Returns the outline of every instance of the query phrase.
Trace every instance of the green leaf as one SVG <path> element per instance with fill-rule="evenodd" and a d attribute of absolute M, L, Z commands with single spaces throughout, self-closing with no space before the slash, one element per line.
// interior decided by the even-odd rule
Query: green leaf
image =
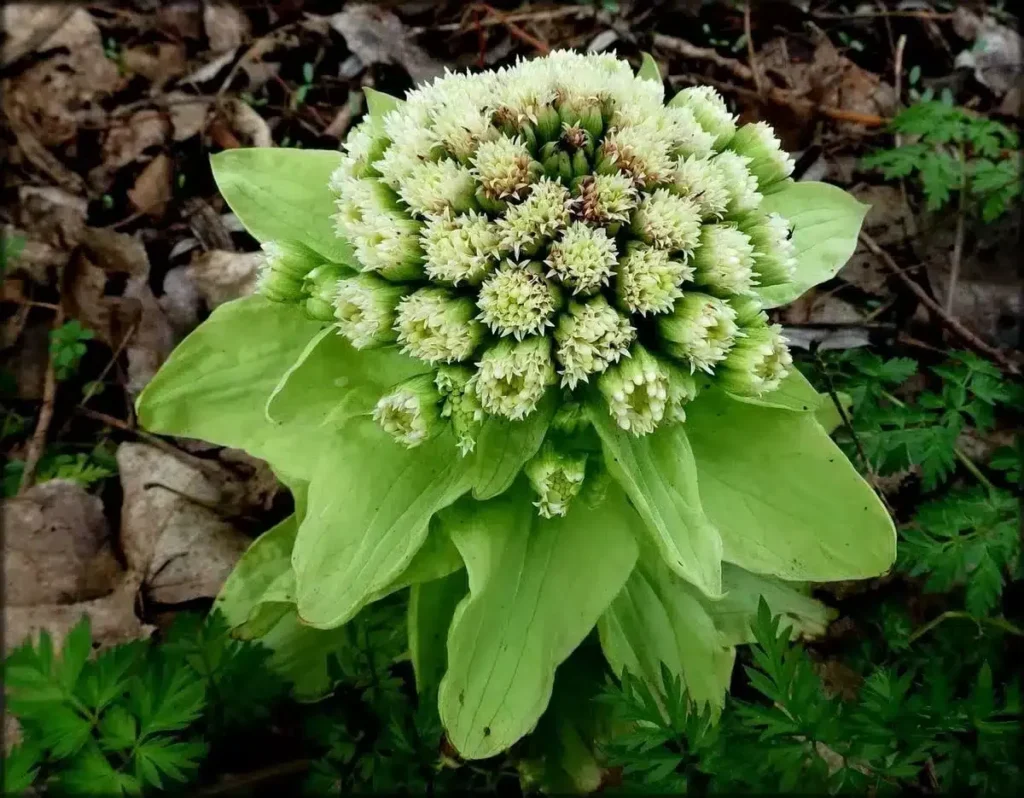
<path fill-rule="evenodd" d="M 708 596 L 715 597 L 721 595 L 721 572 L 722 544 L 718 532 L 702 507 L 693 455 L 683 425 L 664 425 L 649 435 L 637 437 L 619 428 L 604 408 L 592 403 L 587 409 L 602 442 L 606 464 L 611 474 L 625 490 L 646 525 L 647 531 L 669 567 Z"/>
<path fill-rule="evenodd" d="M 662 668 L 681 679 L 691 698 L 700 704 L 708 702 L 720 711 L 730 681 L 735 652 L 719 633 L 704 604 L 700 593 L 671 570 L 652 548 L 642 547 L 640 560 L 626 584 L 598 622 L 599 635 L 605 655 L 613 671 L 620 675 L 626 670 L 644 680 L 655 695 L 664 695 L 668 686 L 663 683 Z"/>
<path fill-rule="evenodd" d="M 759 406 L 798 411 L 803 412 L 816 412 L 826 403 L 830 402 L 829 398 L 818 393 L 811 384 L 798 369 L 792 368 L 776 390 L 759 397 L 739 395 L 728 393 L 729 397 L 737 401 Z"/>
<path fill-rule="evenodd" d="M 658 83 L 662 82 L 659 66 L 649 52 L 641 52 L 641 65 L 636 74 L 638 78 L 653 81 Z"/>
<path fill-rule="evenodd" d="M 381 119 L 388 113 L 399 108 L 405 104 L 404 100 L 393 96 L 370 87 L 364 87 L 363 91 L 366 98 L 368 115 L 375 119 Z"/>
<path fill-rule="evenodd" d="M 9 796 L 17 796 L 28 793 L 34 782 L 40 766 L 40 753 L 34 748 L 23 743 L 12 748 L 5 754 L 3 764 L 3 782 L 2 795 Z"/>
<path fill-rule="evenodd" d="M 271 302 L 256 295 L 221 305 L 178 346 L 138 399 L 137 410 L 141 425 L 152 432 L 197 438 L 226 446 L 237 447 L 266 460 L 287 476 L 308 478 L 312 467 L 309 448 L 321 437 L 318 428 L 324 417 L 312 406 L 300 424 L 272 425 L 265 420 L 265 404 L 284 373 L 294 364 L 310 340 L 319 332 L 323 324 L 307 319 L 297 307 Z"/>
<path fill-rule="evenodd" d="M 422 700 L 429 700 L 436 693 L 447 665 L 446 647 L 449 629 L 455 608 L 468 592 L 467 576 L 465 570 L 459 570 L 443 578 L 414 585 L 410 590 L 408 609 L 408 630 L 409 652 L 415 675 L 417 691 Z"/>
<path fill-rule="evenodd" d="M 138 738 L 138 726 L 135 718 L 124 706 L 116 705 L 104 713 L 98 728 L 101 738 L 100 743 L 102 747 L 108 750 L 118 751 L 129 750 L 134 746 Z"/>
<path fill-rule="evenodd" d="M 163 789 L 166 778 L 176 782 L 186 782 L 190 780 L 208 749 L 206 744 L 201 742 L 172 741 L 158 738 L 149 738 L 136 747 L 134 759 L 136 774 L 141 782 Z"/>
<path fill-rule="evenodd" d="M 704 603 L 725 643 L 737 646 L 754 640 L 751 624 L 756 617 L 760 599 L 766 600 L 772 614 L 782 616 L 789 625 L 801 633 L 813 637 L 822 635 L 835 612 L 811 597 L 807 586 L 793 582 L 788 583 L 774 578 L 752 573 L 727 562 L 723 567 L 723 586 L 727 593 L 720 601 Z"/>
<path fill-rule="evenodd" d="M 833 277 L 852 255 L 856 248 L 860 228 L 869 207 L 836 186 L 817 182 L 793 182 L 780 191 L 766 195 L 760 207 L 766 213 L 778 213 L 789 220 L 793 228 L 793 240 L 797 262 L 796 275 L 793 282 L 759 289 L 758 293 L 767 308 L 776 307 L 793 301 L 811 287 Z"/>
<path fill-rule="evenodd" d="M 521 420 L 513 421 L 490 415 L 485 421 L 478 435 L 473 455 L 475 472 L 473 478 L 473 497 L 480 500 L 490 499 L 502 493 L 509 488 L 522 468 L 539 450 L 558 405 L 558 393 L 550 390 L 533 413 Z"/>
<path fill-rule="evenodd" d="M 340 433 L 328 436 L 310 483 L 307 515 L 300 526 L 291 560 L 296 574 L 298 612 L 304 623 L 319 628 L 331 628 L 346 622 L 377 593 L 388 586 L 407 567 L 426 538 L 430 517 L 469 489 L 470 459 L 460 457 L 450 430 L 411 450 L 396 443 L 369 418 L 358 418 L 348 422 Z"/>
<path fill-rule="evenodd" d="M 696 462 L 698 483 L 704 509 L 721 534 L 724 559 L 751 571 L 796 581 L 826 581 L 865 578 L 884 573 L 894 561 L 896 536 L 893 523 L 878 497 L 811 415 L 751 406 L 708 391 L 687 406 L 686 428 Z"/>
<path fill-rule="evenodd" d="M 215 154 L 210 160 L 215 181 L 227 202 L 249 232 L 260 242 L 280 240 L 298 241 L 332 263 L 355 264 L 354 252 L 348 242 L 338 236 L 334 226 L 335 198 L 329 186 L 330 176 L 341 163 L 342 153 L 337 151 L 276 148 L 238 148 Z"/>
<path fill-rule="evenodd" d="M 815 414 L 815 418 L 825 431 L 830 434 L 843 424 L 843 417 L 832 396 L 822 396 L 822 402 Z M 850 419 L 853 406 L 853 399 L 849 394 L 842 392 L 836 392 L 835 396 L 846 415 L 847 420 Z"/>
<path fill-rule="evenodd" d="M 465 499 L 441 516 L 462 555 L 469 575 L 470 596 L 457 607 L 448 638 L 448 670 L 439 688 L 439 710 L 450 741 L 465 759 L 487 758 L 506 749 L 535 726 L 550 698 L 556 668 L 579 645 L 626 580 L 637 556 L 632 530 L 640 523 L 621 492 L 612 488 L 606 500 L 595 508 L 577 500 L 564 518 L 546 520 L 537 516 L 528 484 L 521 478 L 507 493 L 486 503 Z"/>

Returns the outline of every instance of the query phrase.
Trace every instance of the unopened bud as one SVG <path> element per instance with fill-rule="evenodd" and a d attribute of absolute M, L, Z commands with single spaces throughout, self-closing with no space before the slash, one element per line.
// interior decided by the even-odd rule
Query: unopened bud
<path fill-rule="evenodd" d="M 569 223 L 570 198 L 567 189 L 559 182 L 544 178 L 532 186 L 530 194 L 521 204 L 510 207 L 504 217 L 498 221 L 500 244 L 503 251 L 512 251 L 518 259 L 521 254 L 532 255 Z"/>
<path fill-rule="evenodd" d="M 723 173 L 715 167 L 712 159 L 691 156 L 676 161 L 670 189 L 681 196 L 687 197 L 697 204 L 702 219 L 719 219 L 726 213 L 730 200 L 730 195 Z"/>
<path fill-rule="evenodd" d="M 476 307 L 471 299 L 457 296 L 442 288 L 422 288 L 401 300 L 397 309 L 395 327 L 403 352 L 431 363 L 462 361 L 469 359 L 484 337 L 484 326 L 475 319 Z"/>
<path fill-rule="evenodd" d="M 728 304 L 732 307 L 736 314 L 735 318 L 736 324 L 743 328 L 767 324 L 768 316 L 764 311 L 760 300 L 755 295 L 740 295 L 727 298 Z"/>
<path fill-rule="evenodd" d="M 591 294 L 608 282 L 617 261 L 617 250 L 615 240 L 609 237 L 603 228 L 590 226 L 580 222 L 573 222 L 551 246 L 545 263 L 549 268 L 548 276 L 556 277 L 562 284 L 572 289 L 574 294 Z"/>
<path fill-rule="evenodd" d="M 269 299 L 278 302 L 299 302 L 305 297 L 304 281 L 307 274 L 324 261 L 323 259 L 307 248 L 296 242 L 286 241 L 268 242 L 261 245 L 266 257 L 258 278 L 257 290 Z"/>
<path fill-rule="evenodd" d="M 643 198 L 632 219 L 632 230 L 644 242 L 659 249 L 690 254 L 696 246 L 699 238 L 701 226 L 701 215 L 698 205 L 690 198 L 677 195 L 666 189 L 658 189 Z"/>
<path fill-rule="evenodd" d="M 426 162 L 417 166 L 409 177 L 404 179 L 399 194 L 412 213 L 429 216 L 448 211 L 457 213 L 469 210 L 475 207 L 475 197 L 476 185 L 473 174 L 469 169 L 453 160 L 443 160 L 436 162 Z"/>
<path fill-rule="evenodd" d="M 604 372 L 597 380 L 597 386 L 618 426 L 639 436 L 651 433 L 663 419 L 668 397 L 668 375 L 657 359 L 639 344 L 635 342 L 630 351 L 630 357 L 624 359 Z"/>
<path fill-rule="evenodd" d="M 473 388 L 483 407 L 487 412 L 516 420 L 521 419 L 533 412 L 548 388 L 556 382 L 557 377 L 550 351 L 551 342 L 547 337 L 536 336 L 517 342 L 504 339 L 485 351 L 478 365 L 478 370 L 473 379 Z"/>
<path fill-rule="evenodd" d="M 723 98 L 716 90 L 708 86 L 694 86 L 682 90 L 668 103 L 669 107 L 684 107 L 689 109 L 704 130 L 715 136 L 714 147 L 721 148 L 732 138 L 736 131 L 735 117 L 730 113 Z"/>
<path fill-rule="evenodd" d="M 615 173 L 606 175 L 597 175 L 583 178 L 574 186 L 575 204 L 575 213 L 580 219 L 598 225 L 608 225 L 615 222 L 625 222 L 629 220 L 630 213 L 638 204 L 638 193 L 632 181 L 625 175 Z"/>
<path fill-rule="evenodd" d="M 665 357 L 658 360 L 668 376 L 667 398 L 664 418 L 667 423 L 682 423 L 686 420 L 685 405 L 694 399 L 699 391 L 698 381 L 696 377 Z"/>
<path fill-rule="evenodd" d="M 739 330 L 735 322 L 736 312 L 724 300 L 689 290 L 677 303 L 672 313 L 658 318 L 658 331 L 664 351 L 678 360 L 688 363 L 692 369 L 712 373 L 715 365 L 723 360 L 735 342 Z"/>
<path fill-rule="evenodd" d="M 758 190 L 758 180 L 749 170 L 750 159 L 731 151 L 727 150 L 716 155 L 712 162 L 722 176 L 724 184 L 729 192 L 728 213 L 733 215 L 746 213 L 755 209 L 759 206 L 763 198 L 762 194 Z"/>
<path fill-rule="evenodd" d="M 334 321 L 334 302 L 337 292 L 338 285 L 346 270 L 342 267 L 335 264 L 322 264 L 311 271 L 307 276 L 304 284 L 307 297 L 305 304 L 305 311 L 310 318 L 321 321 Z"/>
<path fill-rule="evenodd" d="M 681 284 L 693 278 L 693 268 L 682 259 L 673 259 L 668 250 L 656 249 L 643 244 L 634 243 L 630 245 L 626 253 L 619 261 L 615 286 L 617 302 L 626 311 L 643 315 L 668 313 L 672 308 L 674 303 L 682 294 Z"/>
<path fill-rule="evenodd" d="M 562 385 L 574 389 L 579 381 L 588 381 L 590 375 L 600 373 L 626 355 L 635 335 L 635 330 L 628 320 L 608 304 L 604 297 L 597 295 L 582 303 L 570 301 L 567 312 L 560 317 L 555 333 L 556 347 L 556 358 L 561 366 Z"/>
<path fill-rule="evenodd" d="M 475 447 L 476 438 L 485 419 L 485 412 L 471 386 L 473 371 L 465 366 L 443 365 L 438 368 L 435 378 L 435 384 L 442 398 L 441 417 L 450 420 L 460 453 L 464 456 L 468 455 Z"/>
<path fill-rule="evenodd" d="M 561 127 L 561 119 L 557 110 L 551 106 L 545 106 L 538 112 L 535 125 L 538 141 L 542 143 L 552 141 L 558 138 Z"/>
<path fill-rule="evenodd" d="M 370 273 L 365 273 L 342 279 L 338 284 L 335 299 L 335 315 L 340 333 L 345 336 L 357 350 L 392 343 L 398 339 L 394 327 L 398 302 L 407 291 L 404 286 L 391 283 Z"/>
<path fill-rule="evenodd" d="M 586 471 L 587 454 L 571 454 L 559 451 L 550 441 L 546 441 L 537 455 L 526 464 L 524 471 L 538 498 L 534 503 L 540 515 L 545 518 L 557 517 L 566 515 L 570 502 L 576 497 L 583 485 Z"/>
<path fill-rule="evenodd" d="M 693 261 L 695 270 L 694 281 L 714 293 L 727 295 L 751 293 L 754 285 L 754 250 L 748 236 L 732 225 L 722 224 L 709 224 L 702 227 L 700 233 L 700 244 L 695 253 Z"/>
<path fill-rule="evenodd" d="M 728 148 L 751 159 L 748 168 L 757 178 L 761 190 L 791 175 L 795 165 L 793 160 L 783 149 L 771 126 L 764 122 L 748 123 L 740 128 L 728 144 Z"/>
<path fill-rule="evenodd" d="M 501 137 L 481 144 L 472 160 L 474 172 L 486 196 L 494 201 L 520 198 L 525 195 L 527 187 L 540 178 L 542 167 L 532 156 L 523 139 L 517 138 Z"/>
<path fill-rule="evenodd" d="M 477 301 L 480 311 L 479 318 L 495 333 L 502 336 L 513 335 L 518 341 L 529 335 L 543 333 L 547 327 L 553 326 L 552 318 L 561 303 L 560 293 L 555 284 L 545 278 L 541 265 L 537 262 L 515 263 L 507 259 L 481 286 Z"/>
<path fill-rule="evenodd" d="M 727 390 L 737 394 L 758 396 L 776 390 L 784 377 L 788 374 L 793 361 L 779 325 L 762 325 L 744 329 L 744 337 L 739 338 L 716 372 L 722 386 Z"/>
<path fill-rule="evenodd" d="M 478 285 L 497 263 L 498 238 L 493 225 L 485 215 L 471 211 L 469 213 L 453 216 L 447 213 L 429 220 L 424 227 L 421 236 L 425 255 L 424 266 L 427 276 L 436 281 L 448 282 L 456 286 L 461 284 Z"/>
<path fill-rule="evenodd" d="M 374 408 L 373 417 L 385 431 L 405 446 L 412 448 L 421 444 L 442 429 L 440 406 L 441 397 L 434 383 L 434 374 L 425 374 L 412 378 L 401 384 L 380 399 Z"/>
<path fill-rule="evenodd" d="M 755 249 L 754 260 L 754 271 L 759 285 L 766 286 L 785 284 L 793 280 L 797 266 L 795 246 L 790 236 L 791 229 L 787 220 L 776 212 L 768 215 L 751 214 L 740 221 L 739 226 L 750 238 Z"/>

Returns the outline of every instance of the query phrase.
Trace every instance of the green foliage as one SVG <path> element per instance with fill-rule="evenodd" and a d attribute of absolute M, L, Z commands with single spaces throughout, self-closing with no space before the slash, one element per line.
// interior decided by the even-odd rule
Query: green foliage
<path fill-rule="evenodd" d="M 1021 166 L 1017 134 L 1001 123 L 978 116 L 944 98 L 940 100 L 922 100 L 902 111 L 892 122 L 891 131 L 913 138 L 911 142 L 891 149 L 875 152 L 863 159 L 863 166 L 879 170 L 888 179 L 915 177 L 923 190 L 929 210 L 936 211 L 947 205 L 954 192 L 965 192 L 965 199 L 977 209 L 985 222 L 994 221 L 1011 207 L 1022 191 Z"/>
<path fill-rule="evenodd" d="M 58 380 L 62 381 L 71 378 L 77 371 L 81 360 L 87 350 L 85 342 L 90 340 L 95 336 L 92 331 L 82 327 L 78 320 L 71 320 L 50 332 L 50 356 Z"/>
<path fill-rule="evenodd" d="M 0 234 L 0 276 L 4 275 L 8 267 L 20 254 L 25 247 L 26 241 L 23 236 L 9 236 L 4 234 Z"/>
<path fill-rule="evenodd" d="M 868 462 L 869 469 L 883 477 L 915 466 L 919 467 L 924 488 L 930 491 L 950 477 L 958 459 L 956 440 L 968 425 L 984 432 L 992 428 L 998 410 L 1024 408 L 1021 386 L 1004 380 L 999 371 L 988 362 L 968 352 L 955 352 L 949 361 L 930 370 L 934 378 L 909 404 L 891 393 L 918 372 L 918 362 L 908 358 L 883 359 L 872 351 L 856 349 L 829 356 L 823 363 L 823 378 L 852 398 L 851 430 L 841 426 L 836 432 L 836 439 L 854 462 L 858 462 L 857 440 Z"/>
<path fill-rule="evenodd" d="M 730 700 L 717 727 L 711 723 L 708 710 L 692 702 L 678 684 L 667 680 L 665 693 L 656 696 L 628 673 L 601 696 L 628 730 L 604 748 L 612 762 L 623 766 L 626 790 L 649 793 L 694 792 L 701 794 L 785 792 L 891 794 L 909 789 L 928 771 L 936 790 L 943 793 L 969 788 L 981 794 L 1002 794 L 1023 775 L 1014 751 L 1022 742 L 1019 682 L 997 687 L 988 662 L 972 663 L 974 676 L 951 675 L 939 659 L 874 667 L 862 680 L 855 700 L 829 694 L 805 649 L 789 641 L 790 633 L 762 602 L 752 627 L 757 643 L 751 647 L 752 664 L 745 669 L 758 700 Z"/>
<path fill-rule="evenodd" d="M 37 466 L 35 482 L 39 484 L 55 479 L 61 479 L 75 482 L 84 488 L 88 488 L 117 473 L 117 465 L 113 453 L 101 443 L 88 453 L 68 453 L 55 448 L 48 449 L 40 459 Z M 24 468 L 24 460 L 12 459 L 5 463 L 3 475 L 3 496 L 8 497 L 16 495 L 20 485 Z"/>

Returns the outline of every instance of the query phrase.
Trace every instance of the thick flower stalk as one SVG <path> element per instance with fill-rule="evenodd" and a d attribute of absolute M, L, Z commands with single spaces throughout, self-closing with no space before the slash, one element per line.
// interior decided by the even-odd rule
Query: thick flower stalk
<path fill-rule="evenodd" d="M 350 133 L 343 152 L 282 149 L 235 150 L 214 156 L 214 175 L 230 206 L 266 250 L 258 295 L 222 305 L 182 343 L 139 399 L 138 418 L 155 432 L 210 440 L 264 458 L 295 495 L 295 514 L 256 540 L 229 579 L 217 603 L 238 636 L 260 638 L 274 651 L 272 661 L 303 697 L 318 698 L 334 687 L 333 659 L 350 643 L 345 625 L 370 603 L 409 590 L 409 655 L 421 696 L 437 701 L 447 740 L 466 759 L 494 756 L 537 728 L 552 692 L 582 685 L 574 670 L 596 647 L 579 645 L 593 632 L 613 673 L 631 672 L 657 697 L 676 679 L 694 700 L 720 708 L 735 654 L 762 599 L 803 633 L 821 633 L 830 616 L 800 585 L 877 576 L 893 562 L 895 533 L 885 508 L 828 436 L 832 405 L 801 376 L 769 311 L 833 276 L 854 249 L 865 208 L 835 186 L 789 180 L 792 162 L 766 124 L 739 125 L 722 98 L 710 87 L 686 88 L 668 102 L 649 57 L 638 74 L 615 56 L 560 52 L 490 72 L 447 75 L 398 99 L 367 90 L 369 115 Z M 578 733 L 573 707 L 596 706 L 575 693 L 540 724 L 561 739 Z"/>

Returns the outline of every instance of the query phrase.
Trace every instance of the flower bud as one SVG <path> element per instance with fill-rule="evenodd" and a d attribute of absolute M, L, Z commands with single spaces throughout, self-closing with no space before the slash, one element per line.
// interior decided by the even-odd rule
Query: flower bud
<path fill-rule="evenodd" d="M 667 250 L 657 249 L 641 244 L 631 244 L 623 258 L 619 261 L 615 288 L 617 301 L 621 308 L 631 313 L 638 313 L 642 315 L 667 313 L 671 310 L 676 299 L 682 295 L 681 284 L 693 277 L 693 268 L 683 260 L 671 258 Z"/>
<path fill-rule="evenodd" d="M 431 363 L 461 361 L 467 360 L 483 339 L 484 331 L 483 325 L 475 319 L 476 309 L 472 299 L 457 296 L 442 288 L 422 288 L 401 300 L 397 309 L 395 327 L 403 352 Z"/>
<path fill-rule="evenodd" d="M 575 213 L 581 219 L 596 225 L 608 225 L 612 223 L 628 221 L 630 213 L 636 206 L 638 201 L 638 192 L 630 179 L 624 175 L 616 174 L 587 176 L 579 181 L 574 188 L 575 202 Z"/>
<path fill-rule="evenodd" d="M 493 225 L 485 215 L 471 211 L 466 214 L 453 216 L 448 212 L 428 220 L 420 234 L 425 255 L 424 266 L 427 276 L 433 280 L 447 282 L 457 286 L 464 282 L 477 286 L 496 264 L 498 239 Z"/>
<path fill-rule="evenodd" d="M 335 300 L 334 316 L 338 321 L 339 332 L 346 337 L 357 350 L 392 343 L 398 338 L 394 327 L 398 302 L 407 291 L 404 286 L 393 284 L 368 272 L 343 279 L 338 284 Z"/>
<path fill-rule="evenodd" d="M 672 156 L 692 156 L 702 158 L 709 156 L 714 152 L 716 136 L 706 131 L 697 120 L 692 110 L 684 106 L 669 107 L 665 111 L 668 125 L 672 135 L 673 143 L 671 150 Z"/>
<path fill-rule="evenodd" d="M 571 163 L 572 169 L 572 179 L 588 176 L 591 169 L 590 163 L 583 149 L 579 149 L 573 154 Z"/>
<path fill-rule="evenodd" d="M 747 168 L 756 176 L 760 188 L 763 189 L 791 175 L 795 165 L 794 161 L 781 147 L 781 143 L 775 135 L 771 126 L 764 122 L 744 124 L 736 133 L 728 145 L 729 149 L 752 160 Z"/>
<path fill-rule="evenodd" d="M 695 272 L 693 279 L 697 284 L 705 287 L 717 294 L 746 294 L 752 291 L 754 283 L 754 250 L 749 237 L 732 225 L 722 224 L 709 224 L 702 227 L 700 233 L 700 244 L 694 255 L 693 261 Z"/>
<path fill-rule="evenodd" d="M 548 276 L 557 277 L 562 284 L 573 289 L 573 294 L 590 294 L 607 284 L 617 261 L 617 251 L 615 240 L 609 237 L 603 228 L 595 228 L 580 222 L 573 222 L 551 246 L 545 263 L 549 268 Z"/>
<path fill-rule="evenodd" d="M 413 213 L 427 216 L 436 215 L 449 210 L 457 213 L 474 208 L 476 185 L 472 171 L 453 160 L 442 160 L 437 162 L 426 162 L 417 166 L 403 182 L 399 192 L 402 199 Z"/>
<path fill-rule="evenodd" d="M 729 112 L 724 100 L 716 90 L 708 86 L 694 86 L 682 90 L 668 103 L 669 107 L 684 107 L 689 109 L 704 130 L 715 136 L 714 147 L 720 149 L 732 138 L 736 131 L 735 117 Z"/>
<path fill-rule="evenodd" d="M 639 344 L 635 342 L 630 351 L 630 357 L 607 369 L 597 380 L 597 386 L 618 426 L 639 436 L 651 433 L 663 419 L 668 395 L 668 375 L 658 360 Z"/>
<path fill-rule="evenodd" d="M 441 397 L 434 383 L 434 374 L 427 374 L 414 377 L 402 383 L 380 399 L 373 410 L 373 419 L 397 441 L 410 448 L 416 447 L 442 429 L 439 405 Z"/>
<path fill-rule="evenodd" d="M 544 178 L 532 186 L 531 193 L 522 204 L 511 206 L 505 216 L 497 222 L 500 238 L 500 246 L 503 251 L 512 251 L 517 258 L 522 254 L 535 254 L 546 241 L 552 238 L 569 223 L 570 199 L 567 189 L 559 182 Z"/>
<path fill-rule="evenodd" d="M 543 161 L 545 175 L 549 178 L 554 180 L 558 180 L 564 184 L 568 184 L 573 179 L 573 172 L 572 161 L 569 154 L 563 150 L 558 150 Z"/>
<path fill-rule="evenodd" d="M 690 365 L 691 371 L 701 370 L 712 374 L 714 365 L 724 359 L 733 345 L 739 331 L 735 321 L 736 311 L 723 300 L 696 292 L 687 291 L 671 313 L 658 318 L 658 333 L 665 351 L 673 357 Z"/>
<path fill-rule="evenodd" d="M 667 423 L 681 423 L 686 420 L 685 405 L 694 399 L 699 391 L 697 379 L 675 363 L 665 358 L 659 358 L 659 363 L 668 376 L 667 398 L 664 418 Z"/>
<path fill-rule="evenodd" d="M 525 195 L 527 187 L 539 179 L 542 171 L 541 164 L 534 160 L 523 139 L 504 136 L 491 141 L 482 143 L 472 160 L 474 173 L 484 192 L 488 197 L 495 200 L 518 199 Z"/>
<path fill-rule="evenodd" d="M 696 203 L 702 219 L 719 219 L 726 213 L 730 200 L 730 195 L 722 171 L 716 168 L 712 159 L 691 156 L 684 159 L 678 159 L 675 163 L 675 169 L 669 189 L 674 192 Z"/>
<path fill-rule="evenodd" d="M 521 419 L 533 412 L 548 388 L 556 382 L 557 378 L 550 352 L 550 341 L 547 337 L 536 336 L 517 342 L 502 340 L 485 351 L 478 365 L 478 370 L 473 379 L 473 389 L 486 412 L 517 420 Z"/>
<path fill-rule="evenodd" d="M 486 415 L 475 393 L 471 387 L 473 372 L 470 368 L 463 366 L 442 365 L 438 368 L 435 378 L 435 384 L 442 398 L 441 417 L 450 420 L 460 453 L 465 457 L 475 448 L 476 439 Z"/>
<path fill-rule="evenodd" d="M 728 303 L 736 313 L 735 320 L 737 325 L 743 328 L 768 324 L 768 316 L 763 310 L 761 301 L 755 295 L 741 295 L 728 298 Z"/>
<path fill-rule="evenodd" d="M 307 298 L 305 304 L 305 311 L 310 318 L 321 321 L 334 321 L 334 301 L 339 283 L 346 270 L 342 267 L 335 264 L 322 264 L 311 271 L 307 276 L 305 282 L 305 291 Z"/>
<path fill-rule="evenodd" d="M 359 125 L 355 126 L 349 134 L 344 144 L 345 156 L 339 171 L 346 176 L 357 178 L 376 176 L 376 171 L 373 166 L 374 162 L 380 159 L 390 142 L 385 133 L 382 125 L 378 119 L 368 115 Z"/>
<path fill-rule="evenodd" d="M 578 454 L 574 455 L 558 451 L 550 441 L 545 441 L 540 451 L 524 466 L 524 472 L 539 499 L 534 504 L 543 518 L 550 518 L 566 515 L 570 502 L 576 497 L 583 485 L 586 471 L 587 454 Z"/>
<path fill-rule="evenodd" d="M 632 231 L 644 242 L 659 249 L 690 254 L 697 244 L 701 227 L 701 218 L 698 206 L 693 200 L 670 192 L 666 189 L 657 189 L 642 200 L 632 217 Z"/>
<path fill-rule="evenodd" d="M 660 129 L 654 122 L 642 122 L 638 124 L 611 129 L 606 135 L 596 155 L 597 163 L 596 172 L 610 174 L 620 171 L 626 173 L 638 187 L 644 188 L 666 182 L 670 179 L 673 165 L 670 149 L 673 143 L 670 132 Z"/>
<path fill-rule="evenodd" d="M 556 359 L 561 365 L 562 385 L 574 389 L 579 381 L 588 381 L 589 375 L 602 372 L 626 354 L 630 344 L 635 337 L 635 330 L 628 320 L 611 307 L 603 296 L 597 295 L 581 303 L 569 301 L 568 312 L 561 316 L 554 334 L 556 343 Z"/>
<path fill-rule="evenodd" d="M 788 374 L 793 361 L 779 325 L 763 325 L 744 329 L 744 337 L 739 338 L 716 372 L 723 388 L 736 394 L 757 396 L 776 390 L 784 377 Z"/>
<path fill-rule="evenodd" d="M 749 170 L 748 166 L 750 159 L 728 150 L 718 154 L 713 160 L 714 167 L 718 170 L 729 193 L 729 199 L 727 211 L 730 214 L 742 214 L 756 209 L 760 204 L 763 198 L 762 194 L 758 192 L 758 185 L 757 178 Z"/>
<path fill-rule="evenodd" d="M 502 336 L 514 335 L 518 341 L 529 335 L 543 333 L 545 328 L 553 326 L 552 318 L 561 303 L 560 293 L 555 284 L 545 279 L 541 265 L 537 262 L 515 263 L 507 259 L 481 286 L 477 301 L 480 312 L 479 317 L 495 333 Z"/>
<path fill-rule="evenodd" d="M 591 422 L 587 414 L 585 406 L 582 402 L 568 400 L 561 403 L 551 422 L 551 429 L 557 432 L 572 436 L 583 431 L 591 426 Z"/>
<path fill-rule="evenodd" d="M 595 149 L 594 138 L 588 131 L 581 127 L 577 126 L 565 126 L 560 139 L 560 144 L 570 153 L 582 152 L 587 156 L 593 156 Z"/>
<path fill-rule="evenodd" d="M 754 263 L 754 271 L 759 285 L 766 286 L 785 284 L 792 281 L 795 275 L 797 264 L 794 245 L 790 235 L 790 226 L 787 220 L 776 212 L 766 216 L 752 214 L 739 222 L 740 229 L 749 236 L 755 248 Z"/>
<path fill-rule="evenodd" d="M 559 113 L 563 127 L 578 127 L 586 131 L 593 140 L 599 138 L 603 132 L 604 124 L 600 103 L 592 102 L 584 102 L 566 101 L 559 104 Z"/>
<path fill-rule="evenodd" d="M 288 241 L 268 242 L 261 245 L 266 256 L 257 281 L 257 291 L 272 301 L 281 302 L 299 302 L 305 297 L 304 280 L 307 274 L 323 261 L 318 255 L 297 242 Z"/>
<path fill-rule="evenodd" d="M 547 105 L 538 112 L 535 124 L 535 128 L 539 142 L 547 142 L 552 141 L 558 138 L 561 127 L 561 119 L 558 111 L 553 106 Z"/>

